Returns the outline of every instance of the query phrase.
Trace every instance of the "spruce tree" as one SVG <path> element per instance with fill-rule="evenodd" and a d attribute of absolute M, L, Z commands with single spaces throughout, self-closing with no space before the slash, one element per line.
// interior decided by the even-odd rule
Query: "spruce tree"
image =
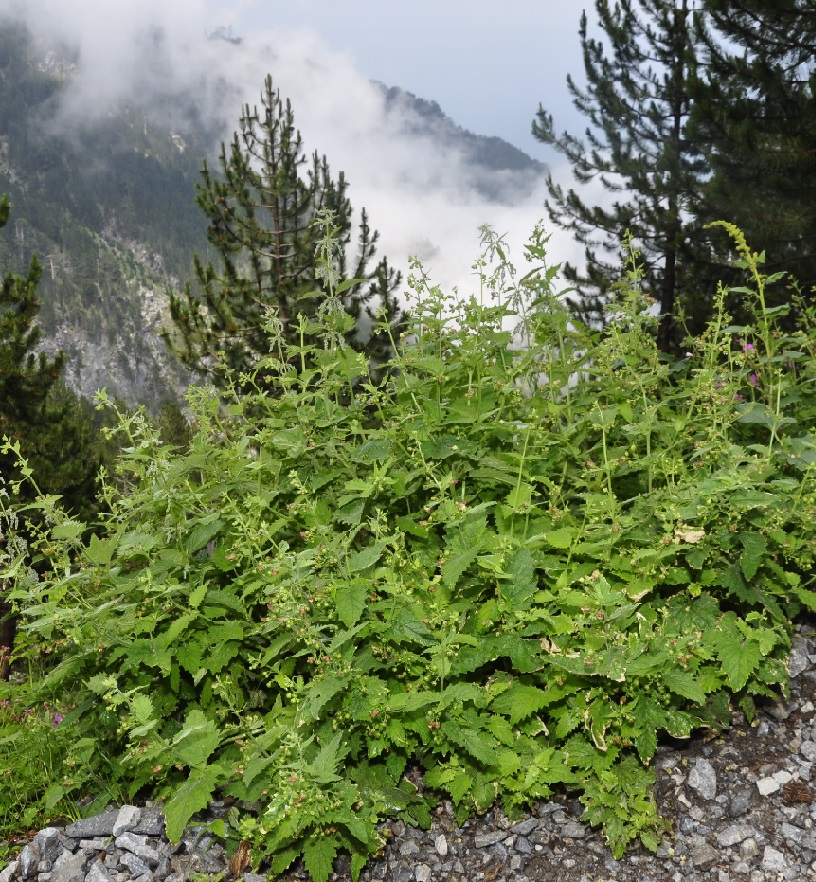
<path fill-rule="evenodd" d="M 601 205 L 587 201 L 572 188 L 566 191 L 549 176 L 547 209 L 552 222 L 572 231 L 585 247 L 586 271 L 568 265 L 564 270 L 580 294 L 579 310 L 597 319 L 614 283 L 621 275 L 620 263 L 609 261 L 609 252 L 618 252 L 627 230 L 640 251 L 648 287 L 660 306 L 658 343 L 663 352 L 677 347 L 681 335 L 676 322 L 680 302 L 693 325 L 703 319 L 704 307 L 699 298 L 698 264 L 704 260 L 704 237 L 695 218 L 706 165 L 686 135 L 691 104 L 690 84 L 697 73 L 689 0 L 623 0 L 613 5 L 605 0 L 596 0 L 595 9 L 603 37 L 597 40 L 589 34 L 586 13 L 582 14 L 579 31 L 587 83 L 583 89 L 569 76 L 568 85 L 575 106 L 589 121 L 584 141 L 567 133 L 556 135 L 552 116 L 541 106 L 533 123 L 533 134 L 565 155 L 579 184 L 599 183 L 615 197 Z"/>
<path fill-rule="evenodd" d="M 395 329 L 403 318 L 394 293 L 400 279 L 383 258 L 372 268 L 378 236 L 370 227 L 364 210 L 356 238 L 356 254 L 352 260 L 346 254 L 352 239 L 352 210 L 343 173 L 334 181 L 325 156 L 315 154 L 307 161 L 290 101 L 284 102 L 268 76 L 261 97 L 261 109 L 245 107 L 229 151 L 222 144 L 219 175 L 214 175 L 205 162 L 196 199 L 209 220 L 207 237 L 218 263 L 195 256 L 195 287 L 188 284 L 180 296 L 171 295 L 171 317 L 176 330 L 164 333 L 167 342 L 188 366 L 218 386 L 224 386 L 228 373 L 241 387 L 240 375 L 248 376 L 270 349 L 270 335 L 263 325 L 270 309 L 286 342 L 297 342 L 300 317 L 315 318 L 324 298 L 314 293 L 320 289 L 315 251 L 322 234 L 312 221 L 324 209 L 332 212 L 339 239 L 333 267 L 340 281 L 359 280 L 342 292 L 342 305 L 354 321 L 346 337 L 349 344 L 379 362 L 388 356 L 387 335 L 371 333 L 377 310 L 383 310 Z"/>
<path fill-rule="evenodd" d="M 740 226 L 752 247 L 766 252 L 766 272 L 786 271 L 799 280 L 806 291 L 816 286 L 816 76 L 816 12 L 810 0 L 704 0 L 697 28 L 707 72 L 697 85 L 692 119 L 695 141 L 704 148 L 713 173 L 707 189 L 704 213 L 710 219 L 725 219 Z"/>

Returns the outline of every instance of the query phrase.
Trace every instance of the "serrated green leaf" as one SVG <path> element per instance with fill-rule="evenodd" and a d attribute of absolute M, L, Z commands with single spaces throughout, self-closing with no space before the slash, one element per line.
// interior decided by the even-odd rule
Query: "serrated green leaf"
<path fill-rule="evenodd" d="M 550 703 L 551 699 L 547 692 L 536 687 L 515 682 L 511 687 L 493 700 L 490 705 L 490 709 L 496 713 L 502 714 L 508 717 L 511 725 L 515 725 L 520 721 L 537 712 Z"/>
<path fill-rule="evenodd" d="M 322 747 L 315 758 L 308 766 L 308 774 L 311 780 L 318 784 L 326 784 L 341 780 L 337 772 L 337 766 L 351 747 L 347 744 L 341 747 L 344 737 L 344 732 L 338 732 L 331 741 Z"/>
<path fill-rule="evenodd" d="M 333 837 L 320 834 L 307 839 L 303 847 L 303 857 L 306 868 L 314 882 L 327 882 L 332 870 L 334 860 L 337 850 L 337 845 Z"/>
<path fill-rule="evenodd" d="M 765 539 L 760 533 L 744 533 L 739 537 L 744 549 L 740 562 L 740 564 L 743 574 L 747 580 L 753 579 L 758 569 L 762 563 L 767 550 L 767 544 Z"/>
<path fill-rule="evenodd" d="M 164 806 L 164 811 L 166 822 L 166 833 L 171 842 L 175 843 L 179 841 L 192 817 L 197 813 L 207 808 L 213 797 L 216 786 L 224 778 L 224 771 L 219 765 L 211 765 L 192 771 L 190 779 L 178 788 Z"/>
<path fill-rule="evenodd" d="M 193 553 L 205 547 L 220 530 L 224 523 L 222 519 L 216 516 L 209 515 L 192 529 L 188 536 L 185 544 L 188 552 Z"/>
<path fill-rule="evenodd" d="M 377 541 L 358 552 L 353 553 L 349 556 L 348 565 L 349 572 L 353 573 L 360 572 L 368 568 L 378 561 L 381 556 L 390 539 Z"/>
<path fill-rule="evenodd" d="M 357 624 L 364 611 L 369 590 L 369 584 L 361 579 L 339 584 L 335 589 L 335 606 L 338 616 L 345 626 L 350 628 Z"/>
<path fill-rule="evenodd" d="M 509 606 L 516 612 L 529 608 L 531 599 L 538 587 L 532 555 L 527 548 L 521 548 L 513 556 L 506 570 L 506 574 L 500 579 L 500 587 L 501 595 Z"/>
<path fill-rule="evenodd" d="M 447 720 L 441 724 L 442 734 L 452 743 L 462 748 L 471 756 L 485 765 L 490 765 L 495 761 L 496 742 L 485 732 L 462 727 L 453 721 Z"/>
<path fill-rule="evenodd" d="M 207 593 L 208 586 L 204 583 L 202 583 L 195 588 L 190 594 L 188 598 L 188 603 L 192 608 L 197 609 L 203 601 Z"/>
<path fill-rule="evenodd" d="M 698 704 L 704 704 L 706 699 L 705 693 L 698 682 L 691 673 L 675 669 L 667 671 L 663 676 L 663 680 L 666 686 L 674 693 L 682 696 Z"/>
<path fill-rule="evenodd" d="M 203 766 L 212 753 L 220 745 L 221 737 L 214 721 L 208 719 L 204 713 L 197 709 L 192 709 L 188 713 L 181 731 L 175 737 L 172 742 L 174 755 L 180 762 L 193 768 L 197 768 Z"/>
<path fill-rule="evenodd" d="M 88 545 L 85 550 L 85 555 L 91 563 L 98 566 L 107 567 L 112 558 L 117 545 L 117 537 L 115 536 L 105 539 L 101 539 L 94 533 L 90 539 Z"/>
<path fill-rule="evenodd" d="M 133 696 L 130 706 L 131 712 L 138 724 L 142 724 L 146 723 L 152 719 L 154 711 L 153 703 L 150 697 L 141 693 L 139 693 Z"/>
<path fill-rule="evenodd" d="M 756 669 L 760 661 L 761 656 L 758 646 L 751 641 L 741 639 L 738 633 L 728 630 L 709 632 L 705 640 L 712 645 L 728 681 L 729 687 L 735 691 L 740 691 L 746 684 L 750 676 Z"/>
<path fill-rule="evenodd" d="M 543 536 L 546 543 L 550 546 L 557 549 L 564 550 L 569 549 L 575 539 L 576 531 L 572 528 L 565 528 L 567 527 L 546 532 Z"/>
<path fill-rule="evenodd" d="M 534 490 L 532 485 L 523 482 L 516 485 L 506 498 L 506 505 L 516 512 L 530 504 Z"/>
<path fill-rule="evenodd" d="M 364 853 L 355 851 L 351 856 L 351 872 L 352 882 L 358 882 L 361 872 L 365 867 L 368 862 L 368 855 Z"/>
<path fill-rule="evenodd" d="M 284 849 L 276 853 L 272 858 L 270 866 L 270 873 L 273 877 L 281 874 L 287 870 L 291 865 L 300 855 L 301 851 L 299 847 L 292 846 Z"/>
<path fill-rule="evenodd" d="M 480 546 L 476 545 L 469 548 L 452 552 L 449 558 L 442 564 L 441 571 L 443 583 L 448 587 L 453 588 L 456 584 L 464 571 L 476 558 L 481 550 Z"/>
<path fill-rule="evenodd" d="M 346 687 L 347 679 L 329 675 L 311 681 L 304 707 L 304 711 L 314 719 L 318 719 L 321 711 L 325 705 L 329 701 Z"/>
<path fill-rule="evenodd" d="M 464 772 L 458 772 L 453 775 L 450 781 L 446 783 L 446 788 L 455 804 L 459 804 L 470 789 L 472 784 L 471 778 Z"/>

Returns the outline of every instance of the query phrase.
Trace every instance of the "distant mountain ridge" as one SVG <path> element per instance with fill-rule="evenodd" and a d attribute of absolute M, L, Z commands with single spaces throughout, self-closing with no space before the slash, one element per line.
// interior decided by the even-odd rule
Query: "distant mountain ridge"
<path fill-rule="evenodd" d="M 208 82 L 209 108 L 202 109 L 193 93 L 163 94 L 159 104 L 119 105 L 115 111 L 74 125 L 70 131 L 53 126 L 63 96 L 77 70 L 78 50 L 45 44 L 18 22 L 0 21 L 0 191 L 11 194 L 12 218 L 0 236 L 0 270 L 24 273 L 35 253 L 45 269 L 39 290 L 44 305 L 39 318 L 46 350 L 64 349 L 68 357 L 65 379 L 84 397 L 103 386 L 129 403 L 146 403 L 156 411 L 164 399 L 178 397 L 190 379 L 159 338 L 167 319 L 168 292 L 192 277 L 193 254 L 207 258 L 206 219 L 194 200 L 203 158 L 216 154 L 218 135 L 230 121 L 213 117 L 229 113 L 236 123 L 240 109 L 237 95 L 215 76 Z M 467 164 L 469 177 L 485 201 L 511 203 L 538 182 L 546 167 L 500 139 L 477 136 L 456 125 L 436 103 L 378 84 L 385 94 L 387 111 L 403 130 L 428 137 L 442 150 L 455 151 Z M 239 39 L 227 31 L 215 35 L 231 53 L 244 51 Z"/>
<path fill-rule="evenodd" d="M 477 135 L 460 126 L 445 114 L 438 102 L 422 98 L 398 87 L 390 87 L 378 81 L 371 82 L 385 96 L 387 112 L 400 115 L 404 121 L 403 126 L 407 133 L 427 136 L 460 152 L 464 161 L 487 174 L 476 175 L 476 187 L 487 200 L 502 203 L 511 203 L 521 197 L 529 194 L 547 172 L 547 166 L 500 137 Z"/>

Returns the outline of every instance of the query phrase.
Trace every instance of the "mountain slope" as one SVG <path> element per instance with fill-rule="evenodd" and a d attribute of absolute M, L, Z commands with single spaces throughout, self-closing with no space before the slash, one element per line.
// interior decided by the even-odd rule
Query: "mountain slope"
<path fill-rule="evenodd" d="M 64 105 L 80 61 L 78 50 L 37 39 L 21 24 L 6 20 L 0 25 L 0 192 L 10 192 L 12 219 L 0 236 L 0 269 L 23 273 L 35 253 L 45 269 L 40 288 L 44 349 L 63 349 L 68 356 L 66 379 L 75 390 L 88 397 L 101 387 L 131 403 L 145 403 L 155 412 L 167 398 L 177 398 L 190 380 L 159 338 L 167 316 L 168 289 L 177 289 L 192 276 L 192 255 L 207 256 L 206 219 L 194 200 L 203 158 L 217 155 L 220 139 L 240 113 L 239 93 L 215 70 L 198 92 L 191 88 L 153 95 L 146 89 L 138 102 L 126 102 L 69 120 Z M 498 138 L 481 138 L 459 128 L 433 103 L 385 86 L 386 107 L 406 134 L 420 134 L 442 149 L 460 154 L 477 189 L 486 200 L 508 204 L 530 190 L 545 168 Z M 224 56 L 232 60 L 245 49 L 233 39 L 223 41 Z M 153 48 L 161 49 L 160 33 Z"/>

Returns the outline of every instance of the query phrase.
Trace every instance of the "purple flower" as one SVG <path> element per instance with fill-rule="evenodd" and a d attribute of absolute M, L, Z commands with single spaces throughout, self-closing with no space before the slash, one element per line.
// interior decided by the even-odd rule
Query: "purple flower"
<path fill-rule="evenodd" d="M 751 342 L 747 343 L 743 346 L 743 351 L 755 351 L 755 347 Z"/>
<path fill-rule="evenodd" d="M 759 379 L 756 373 L 752 373 L 749 377 L 749 383 L 754 386 L 758 386 L 759 384 Z"/>
<path fill-rule="evenodd" d="M 60 712 L 56 712 L 53 717 L 52 722 L 52 728 L 58 726 L 63 720 L 63 716 Z"/>

